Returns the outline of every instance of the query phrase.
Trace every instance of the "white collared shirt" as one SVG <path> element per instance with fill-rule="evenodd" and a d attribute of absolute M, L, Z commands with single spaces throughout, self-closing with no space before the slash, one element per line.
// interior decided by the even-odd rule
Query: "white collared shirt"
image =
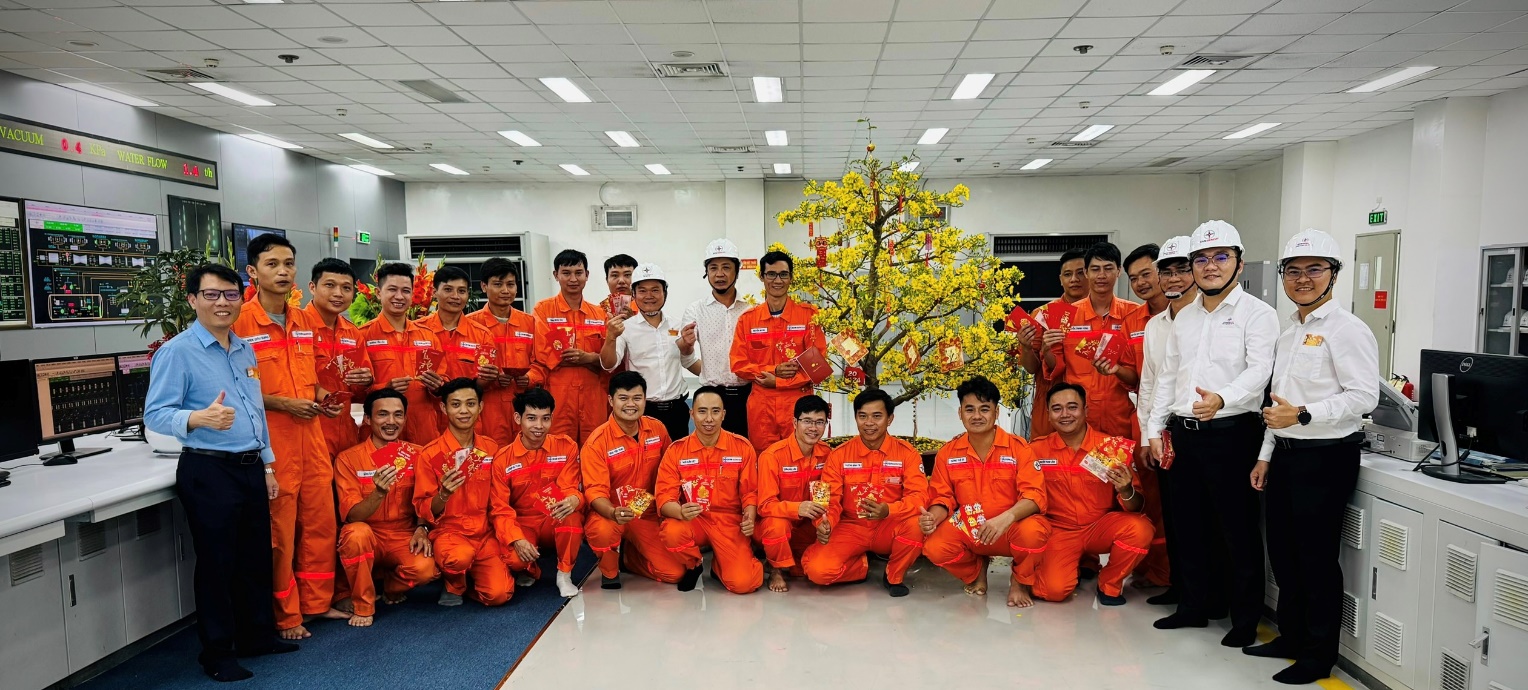
<path fill-rule="evenodd" d="M 1346 437 L 1360 430 L 1363 416 L 1373 411 L 1378 404 L 1380 377 L 1377 342 L 1372 330 L 1350 311 L 1342 308 L 1333 300 L 1312 312 L 1302 323 L 1297 312 L 1290 316 L 1291 322 L 1278 337 L 1271 391 L 1295 407 L 1304 406 L 1311 417 L 1310 423 L 1265 432 L 1259 459 L 1271 460 L 1276 437 L 1300 439 L 1333 439 Z"/>
<path fill-rule="evenodd" d="M 1176 316 L 1154 392 L 1149 427 L 1143 432 L 1146 439 L 1160 438 L 1170 415 L 1192 417 L 1192 406 L 1202 397 L 1195 391 L 1200 388 L 1220 396 L 1224 405 L 1214 416 L 1220 418 L 1246 413 L 1260 413 L 1263 396 L 1273 370 L 1274 348 L 1279 332 L 1277 315 L 1273 307 L 1243 291 L 1238 283 L 1213 312 L 1205 311 L 1203 292 Z"/>
<path fill-rule="evenodd" d="M 1171 306 L 1148 320 L 1142 344 L 1143 352 L 1137 392 L 1137 421 L 1141 429 L 1148 428 L 1156 387 L 1166 354 L 1166 340 L 1171 337 L 1174 323 Z"/>
<path fill-rule="evenodd" d="M 683 397 L 687 391 L 683 377 L 685 369 L 700 359 L 698 348 L 688 356 L 682 356 L 677 345 L 680 327 L 665 315 L 655 327 L 639 313 L 626 320 L 624 329 L 616 342 L 616 359 L 628 370 L 641 374 L 646 381 L 647 391 L 646 396 L 649 400 L 670 401 Z"/>
<path fill-rule="evenodd" d="M 693 323 L 697 325 L 697 351 L 703 363 L 699 381 L 704 385 L 716 385 L 732 387 L 741 386 L 748 383 L 731 372 L 730 353 L 736 325 L 740 316 L 752 306 L 738 296 L 730 307 L 722 305 L 712 293 L 692 303 L 685 311 L 681 320 L 681 325 Z"/>

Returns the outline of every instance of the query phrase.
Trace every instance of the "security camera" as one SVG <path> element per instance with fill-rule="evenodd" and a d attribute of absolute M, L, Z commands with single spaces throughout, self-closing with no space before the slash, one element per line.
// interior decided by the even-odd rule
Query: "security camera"
<path fill-rule="evenodd" d="M 520 165 L 525 161 L 521 160 L 518 159 L 513 161 L 516 166 Z"/>
<path fill-rule="evenodd" d="M 276 57 L 281 60 L 287 64 L 291 64 L 295 62 L 299 59 L 299 56 L 292 54 L 281 54 Z"/>
<path fill-rule="evenodd" d="M 1091 105 L 1090 101 L 1081 101 L 1078 106 L 1082 109 L 1088 109 Z"/>
<path fill-rule="evenodd" d="M 955 162 L 959 163 L 963 162 L 964 159 L 961 157 L 956 157 L 958 158 L 954 158 Z"/>
<path fill-rule="evenodd" d="M 206 68 L 213 69 L 218 67 L 220 63 L 219 59 L 215 58 L 204 58 L 203 63 Z"/>
<path fill-rule="evenodd" d="M 336 116 L 340 117 L 344 117 L 348 115 L 348 110 L 344 108 L 336 108 Z"/>
<path fill-rule="evenodd" d="M 427 151 L 432 150 L 433 148 L 433 144 L 429 142 L 422 143 L 422 148 Z"/>
<path fill-rule="evenodd" d="M 1160 54 L 1165 56 L 1173 54 L 1175 49 L 1175 45 L 1164 45 L 1159 47 Z"/>
<path fill-rule="evenodd" d="M 1074 46 L 1073 50 L 1082 55 L 1085 55 L 1095 47 L 1093 45 L 1085 44 L 1083 45 Z"/>

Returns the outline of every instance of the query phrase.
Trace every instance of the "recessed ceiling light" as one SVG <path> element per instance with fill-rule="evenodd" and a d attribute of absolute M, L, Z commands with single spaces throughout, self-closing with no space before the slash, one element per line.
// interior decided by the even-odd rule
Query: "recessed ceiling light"
<path fill-rule="evenodd" d="M 1348 93 L 1368 93 L 1394 85 L 1438 68 L 1434 66 L 1411 66 L 1389 75 L 1369 82 L 1348 91 Z"/>
<path fill-rule="evenodd" d="M 101 87 L 95 84 L 79 82 L 63 83 L 59 85 L 70 89 L 104 98 L 135 107 L 158 107 L 160 104 Z"/>
<path fill-rule="evenodd" d="M 788 163 L 775 163 L 773 166 L 773 173 L 783 175 L 792 173 L 792 166 Z"/>
<path fill-rule="evenodd" d="M 919 139 L 917 143 L 921 145 L 931 145 L 936 144 L 948 133 L 948 128 L 928 128 Z"/>
<path fill-rule="evenodd" d="M 391 149 L 395 146 L 373 138 L 361 133 L 353 133 L 340 133 L 339 136 L 343 137 L 369 147 L 380 149 Z"/>
<path fill-rule="evenodd" d="M 1114 125 L 1100 124 L 1096 124 L 1087 128 L 1072 138 L 1071 141 L 1076 142 L 1082 142 L 1091 141 L 1114 127 Z"/>
<path fill-rule="evenodd" d="M 89 48 L 98 47 L 99 44 L 95 42 L 80 40 L 68 40 L 67 44 L 74 47 L 85 48 Z"/>
<path fill-rule="evenodd" d="M 690 51 L 684 50 L 680 50 L 678 51 L 674 51 L 671 53 L 672 57 L 681 59 L 693 57 L 694 53 Z"/>
<path fill-rule="evenodd" d="M 517 130 L 498 131 L 498 133 L 502 136 L 521 146 L 530 147 L 538 147 L 542 145 L 539 142 L 524 133 Z"/>
<path fill-rule="evenodd" d="M 765 132 L 767 145 L 772 146 L 784 146 L 788 145 L 788 136 L 786 130 L 769 130 Z"/>
<path fill-rule="evenodd" d="M 1147 93 L 1154 96 L 1169 95 L 1174 95 L 1186 89 L 1213 74 L 1216 70 L 1187 70 Z"/>
<path fill-rule="evenodd" d="M 449 174 L 462 176 L 469 175 L 467 172 L 448 164 L 440 163 L 433 163 L 429 166 L 435 169 Z"/>
<path fill-rule="evenodd" d="M 580 166 L 575 164 L 560 164 L 560 167 L 569 173 L 575 176 L 586 176 L 590 174 Z"/>
<path fill-rule="evenodd" d="M 348 43 L 348 39 L 339 36 L 327 35 L 318 37 L 317 41 L 328 44 L 343 44 Z"/>
<path fill-rule="evenodd" d="M 259 133 L 243 133 L 239 136 L 255 141 L 280 148 L 294 150 L 304 148 L 301 146 Z"/>
<path fill-rule="evenodd" d="M 379 176 L 393 176 L 394 173 L 370 165 L 362 164 L 352 164 L 349 167 L 360 171 Z"/>
<path fill-rule="evenodd" d="M 1039 159 L 1035 159 L 1021 167 L 1021 170 L 1036 170 L 1050 163 L 1054 159 L 1041 158 Z"/>
<path fill-rule="evenodd" d="M 910 161 L 899 166 L 899 170 L 903 172 L 911 172 L 915 170 L 919 165 L 920 161 Z"/>
<path fill-rule="evenodd" d="M 1243 139 L 1268 130 L 1278 126 L 1283 123 L 1274 123 L 1267 122 L 1254 125 L 1224 137 L 1222 139 Z"/>
<path fill-rule="evenodd" d="M 662 164 L 647 164 L 645 166 L 647 170 L 656 175 L 669 175 L 672 173 Z"/>
<path fill-rule="evenodd" d="M 190 82 L 189 86 L 221 96 L 248 106 L 275 106 L 273 102 L 236 90 L 215 82 Z"/>
<path fill-rule="evenodd" d="M 949 98 L 953 100 L 965 100 L 978 98 L 982 92 L 993 79 L 995 75 L 988 73 L 973 73 L 965 76 Z"/>
<path fill-rule="evenodd" d="M 752 86 L 756 103 L 777 103 L 783 101 L 783 91 L 782 82 L 779 77 L 755 76 L 752 80 Z"/>
<path fill-rule="evenodd" d="M 569 79 L 557 77 L 558 78 L 539 78 L 541 82 L 566 102 L 579 103 L 586 103 L 591 102 L 591 98 Z"/>
<path fill-rule="evenodd" d="M 630 148 L 639 147 L 639 143 L 629 132 L 623 131 L 606 131 L 604 134 L 620 147 Z"/>
<path fill-rule="evenodd" d="M 244 0 L 245 3 L 250 4 L 280 4 L 284 2 L 284 0 Z"/>

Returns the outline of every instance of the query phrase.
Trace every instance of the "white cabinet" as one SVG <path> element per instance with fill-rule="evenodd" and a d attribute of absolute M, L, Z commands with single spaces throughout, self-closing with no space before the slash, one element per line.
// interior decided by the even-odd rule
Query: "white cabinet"
<path fill-rule="evenodd" d="M 1478 604 L 1476 608 L 1476 633 L 1480 643 L 1475 652 L 1476 664 L 1470 686 L 1471 690 L 1523 690 L 1528 687 L 1528 553 L 1492 544 L 1482 544 L 1478 564 Z"/>
<path fill-rule="evenodd" d="M 183 618 L 195 613 L 194 575 L 196 559 L 193 543 L 184 508 L 181 502 L 177 499 L 171 502 L 174 522 L 174 542 L 178 592 L 179 617 Z"/>
<path fill-rule="evenodd" d="M 177 569 L 169 565 L 175 562 L 175 538 L 171 504 L 166 502 L 130 513 L 115 521 L 118 526 L 124 598 L 124 614 L 126 639 L 130 644 L 180 619 L 179 585 Z"/>
<path fill-rule="evenodd" d="M 0 687 L 26 689 L 45 687 L 65 678 L 69 673 L 61 593 L 60 566 L 56 540 L 0 556 L 0 649 Z"/>
<path fill-rule="evenodd" d="M 1368 525 L 1372 518 L 1373 500 L 1367 493 L 1355 492 L 1346 506 L 1340 544 L 1340 561 L 1343 577 L 1343 592 L 1340 643 L 1358 655 L 1365 654 L 1366 624 L 1370 598 L 1371 573 L 1369 559 L 1372 542 L 1368 537 Z"/>
<path fill-rule="evenodd" d="M 1479 590 L 1479 556 L 1484 544 L 1496 545 L 1495 540 L 1445 521 L 1439 521 L 1433 564 L 1433 580 L 1430 658 L 1426 662 L 1431 665 L 1435 686 L 1440 690 L 1469 690 L 1474 651 L 1470 647 L 1476 637 Z"/>
<path fill-rule="evenodd" d="M 65 535 L 58 543 L 65 632 L 70 673 L 76 672 L 126 645 L 121 561 L 117 518 L 100 523 L 68 522 Z"/>
<path fill-rule="evenodd" d="M 1420 544 L 1422 513 L 1373 497 L 1373 519 L 1365 539 L 1370 549 L 1370 609 L 1367 615 L 1365 659 L 1408 687 L 1417 687 L 1418 616 L 1421 565 L 1417 555 Z"/>

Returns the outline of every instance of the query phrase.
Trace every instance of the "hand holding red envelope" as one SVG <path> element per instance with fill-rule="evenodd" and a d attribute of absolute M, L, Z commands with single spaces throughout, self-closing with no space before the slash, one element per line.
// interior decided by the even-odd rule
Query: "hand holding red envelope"
<path fill-rule="evenodd" d="M 980 503 L 959 506 L 954 512 L 950 514 L 949 521 L 963 534 L 974 541 L 978 540 L 976 534 L 985 521 L 984 511 Z"/>
<path fill-rule="evenodd" d="M 686 480 L 681 483 L 681 489 L 687 503 L 694 503 L 701 506 L 703 511 L 708 511 L 712 498 L 715 480 L 713 477 L 700 477 Z"/>
<path fill-rule="evenodd" d="M 558 484 L 554 481 L 549 481 L 536 493 L 539 503 L 540 510 L 548 516 L 551 516 L 553 509 L 565 498 L 566 494 Z"/>
<path fill-rule="evenodd" d="M 1120 437 L 1111 436 L 1105 439 L 1095 448 L 1086 455 L 1080 463 L 1082 467 L 1104 482 L 1110 482 L 1108 475 L 1109 470 L 1116 467 L 1125 467 L 1131 463 L 1136 445 L 1135 441 Z"/>
<path fill-rule="evenodd" d="M 385 466 L 393 466 L 397 472 L 395 482 L 401 482 L 412 476 L 414 470 L 415 454 L 418 448 L 397 440 L 374 450 L 371 456 L 375 467 L 379 469 Z"/>
<path fill-rule="evenodd" d="M 632 510 L 635 516 L 640 518 L 651 504 L 654 496 L 644 489 L 625 485 L 614 490 L 619 504 Z"/>

